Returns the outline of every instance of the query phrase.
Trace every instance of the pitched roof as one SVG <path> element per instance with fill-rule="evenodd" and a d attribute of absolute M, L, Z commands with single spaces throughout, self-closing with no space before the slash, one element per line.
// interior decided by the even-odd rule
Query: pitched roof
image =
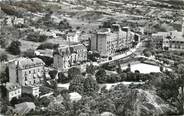
<path fill-rule="evenodd" d="M 15 61 L 17 61 L 16 64 L 17 65 L 19 69 L 24 69 L 32 67 L 40 66 L 44 66 L 45 64 L 41 59 L 37 58 L 28 58 L 22 57 L 20 58 L 19 58 Z"/>
<path fill-rule="evenodd" d="M 87 48 L 82 44 L 78 44 L 74 45 L 69 46 L 71 47 L 67 46 L 63 46 L 59 48 L 58 49 L 59 53 L 64 56 L 65 55 L 69 55 L 73 53 L 74 51 L 81 50 L 86 50 L 87 52 Z"/>
<path fill-rule="evenodd" d="M 19 84 L 15 83 L 6 83 L 6 89 L 9 91 L 13 91 L 21 88 L 21 86 Z"/>
<path fill-rule="evenodd" d="M 163 32 L 159 32 L 155 34 L 152 35 L 155 36 L 162 36 L 162 37 L 167 39 L 168 37 L 172 40 L 170 41 L 184 41 L 184 35 L 183 37 L 182 32 L 179 32 L 175 30 L 176 31 Z"/>
<path fill-rule="evenodd" d="M 15 107 L 14 112 L 15 112 L 22 115 L 29 113 L 31 110 L 35 110 L 36 107 L 34 103 L 32 102 L 22 102 L 24 103 L 16 104 Z"/>

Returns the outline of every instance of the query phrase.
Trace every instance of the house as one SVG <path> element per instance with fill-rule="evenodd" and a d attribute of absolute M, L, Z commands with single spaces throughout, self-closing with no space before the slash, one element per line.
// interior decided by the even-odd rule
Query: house
<path fill-rule="evenodd" d="M 21 87 L 19 84 L 15 83 L 7 83 L 3 86 L 2 87 L 2 97 L 6 97 L 9 101 L 13 100 L 11 99 L 15 97 L 18 99 L 21 95 L 22 92 Z"/>
<path fill-rule="evenodd" d="M 184 51 L 184 17 L 183 19 L 182 28 L 181 30 L 183 31 L 179 32 L 175 30 L 176 31 L 164 32 L 159 32 L 155 34 L 153 34 L 153 38 L 155 42 L 153 43 L 157 43 L 156 46 L 157 47 L 163 46 L 162 47 L 162 49 L 172 51 Z"/>
<path fill-rule="evenodd" d="M 12 83 L 19 83 L 22 88 L 22 93 L 28 93 L 33 95 L 34 96 L 39 96 L 39 86 L 41 82 L 42 81 L 43 81 L 44 70 L 44 66 L 45 64 L 41 59 L 37 58 L 27 58 L 21 57 L 19 58 L 11 61 L 10 60 L 8 64 L 9 72 L 9 82 Z"/>
<path fill-rule="evenodd" d="M 30 94 L 34 96 L 38 97 L 40 93 L 39 90 L 39 86 L 23 86 L 22 89 L 22 93 L 25 93 Z"/>
<path fill-rule="evenodd" d="M 17 114 L 19 115 L 17 116 L 23 116 L 33 110 L 35 110 L 36 106 L 33 102 L 22 102 L 24 103 L 17 104 L 15 105 L 15 109 L 12 111 Z"/>
<path fill-rule="evenodd" d="M 19 58 L 9 62 L 8 64 L 9 72 L 10 76 L 9 74 L 9 81 L 12 83 L 18 83 L 22 86 L 32 85 L 36 85 L 40 83 L 41 80 L 43 80 L 42 75 L 43 77 L 44 71 L 44 66 L 45 64 L 41 59 L 37 58 L 29 58 L 21 57 Z"/>
<path fill-rule="evenodd" d="M 53 57 L 54 55 L 54 67 L 60 70 L 62 70 L 67 69 L 73 65 L 75 65 L 76 64 L 87 60 L 87 48 L 82 44 L 75 44 L 77 45 L 73 45 L 61 46 L 54 50 Z"/>
<path fill-rule="evenodd" d="M 75 43 L 79 42 L 79 38 L 81 34 L 81 32 L 79 31 L 71 31 L 73 32 L 68 32 L 66 35 L 66 40 L 72 42 L 77 42 Z"/>
<path fill-rule="evenodd" d="M 119 24 L 114 24 L 113 23 L 112 28 L 103 28 L 93 34 L 90 40 L 90 47 L 92 51 L 98 51 L 101 55 L 102 56 L 111 56 L 115 55 L 116 51 L 125 48 L 130 48 L 132 45 L 133 40 L 134 42 L 134 38 L 135 34 L 132 32 L 131 32 L 129 28 L 123 28 L 122 30 Z M 139 40 L 139 36 L 135 36 L 137 37 L 137 40 Z"/>

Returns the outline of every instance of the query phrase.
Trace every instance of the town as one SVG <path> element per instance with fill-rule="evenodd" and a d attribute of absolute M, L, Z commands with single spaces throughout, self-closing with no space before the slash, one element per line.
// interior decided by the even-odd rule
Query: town
<path fill-rule="evenodd" d="M 172 2 L 172 0 L 161 1 L 157 0 L 137 0 L 133 1 L 129 0 L 60 0 L 42 0 L 38 1 L 32 0 L 0 0 L 0 97 L 0 115 L 5 116 L 30 116 L 34 115 L 45 116 L 143 116 L 180 115 L 184 115 L 184 2 L 179 0 Z"/>

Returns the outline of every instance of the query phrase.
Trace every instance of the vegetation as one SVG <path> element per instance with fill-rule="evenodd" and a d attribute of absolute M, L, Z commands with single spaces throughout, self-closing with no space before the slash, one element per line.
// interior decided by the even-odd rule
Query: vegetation
<path fill-rule="evenodd" d="M 6 50 L 11 54 L 15 55 L 19 55 L 21 52 L 20 48 L 21 44 L 19 41 L 12 41 L 11 43 Z"/>
<path fill-rule="evenodd" d="M 2 52 L 1 54 L 0 52 L 0 62 L 5 61 L 9 60 L 8 59 L 8 57 L 6 53 Z"/>
<path fill-rule="evenodd" d="M 83 85 L 84 81 L 84 77 L 83 77 L 80 75 L 75 75 L 77 76 L 73 77 L 72 81 L 70 83 L 69 90 L 72 92 L 78 92 L 79 94 L 83 94 L 84 92 L 84 86 Z"/>
<path fill-rule="evenodd" d="M 37 33 L 32 33 L 28 35 L 26 39 L 26 40 L 36 42 L 43 42 L 47 40 L 49 38 L 45 35 L 40 35 Z"/>
<path fill-rule="evenodd" d="M 44 44 L 40 44 L 37 49 L 42 49 L 40 50 L 49 49 L 53 49 L 58 47 L 58 44 L 48 43 L 42 43 Z"/>

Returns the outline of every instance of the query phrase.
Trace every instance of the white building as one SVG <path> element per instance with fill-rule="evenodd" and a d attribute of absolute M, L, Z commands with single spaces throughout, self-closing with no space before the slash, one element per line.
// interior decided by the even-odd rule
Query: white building
<path fill-rule="evenodd" d="M 102 57 L 103 56 L 113 56 L 117 50 L 120 50 L 124 48 L 128 48 L 132 46 L 132 41 L 133 43 L 135 34 L 132 32 L 131 32 L 129 28 L 125 28 L 123 31 L 120 26 L 121 25 L 115 24 L 111 27 L 113 28 L 103 28 L 103 29 L 99 31 L 94 34 L 93 35 L 90 40 L 90 46 L 92 51 L 96 51 L 100 53 Z"/>
<path fill-rule="evenodd" d="M 163 46 L 161 47 L 165 50 L 178 51 L 184 51 L 184 17 L 183 19 L 181 32 L 176 31 L 164 32 L 159 32 L 155 34 L 153 34 L 153 36 L 155 43 L 159 43 L 157 45 L 158 48 L 161 44 Z"/>
<path fill-rule="evenodd" d="M 87 48 L 82 44 L 78 44 L 76 45 L 64 46 L 60 46 L 60 47 L 54 50 L 54 67 L 60 70 L 64 70 L 67 69 L 73 65 L 76 65 L 74 64 L 79 63 L 87 60 Z"/>
<path fill-rule="evenodd" d="M 11 61 L 10 61 L 8 65 L 9 71 L 9 81 L 12 83 L 18 83 L 22 86 L 32 85 L 39 84 L 42 79 L 43 81 L 42 75 L 43 77 L 44 70 L 44 66 L 45 64 L 41 59 L 37 58 L 26 58 L 22 57 L 15 60 Z"/>
<path fill-rule="evenodd" d="M 18 99 L 21 95 L 22 91 L 21 90 L 21 86 L 19 84 L 15 83 L 6 83 L 5 88 L 4 86 L 5 93 L 2 94 L 6 94 L 2 96 L 8 97 L 7 98 L 10 102 L 12 99 L 12 98 L 16 97 Z"/>
<path fill-rule="evenodd" d="M 72 32 L 68 32 L 66 35 L 66 40 L 71 42 L 75 42 L 78 43 L 79 42 L 79 38 L 81 34 L 81 32 L 79 31 L 76 31 Z"/>
<path fill-rule="evenodd" d="M 44 70 L 44 66 L 45 64 L 41 59 L 37 58 L 26 58 L 20 57 L 22 58 L 19 58 L 9 62 L 8 66 L 9 70 L 9 82 L 12 83 L 19 83 L 22 88 L 22 93 L 28 93 L 33 95 L 34 96 L 39 96 L 39 86 L 42 80 L 43 80 Z"/>

